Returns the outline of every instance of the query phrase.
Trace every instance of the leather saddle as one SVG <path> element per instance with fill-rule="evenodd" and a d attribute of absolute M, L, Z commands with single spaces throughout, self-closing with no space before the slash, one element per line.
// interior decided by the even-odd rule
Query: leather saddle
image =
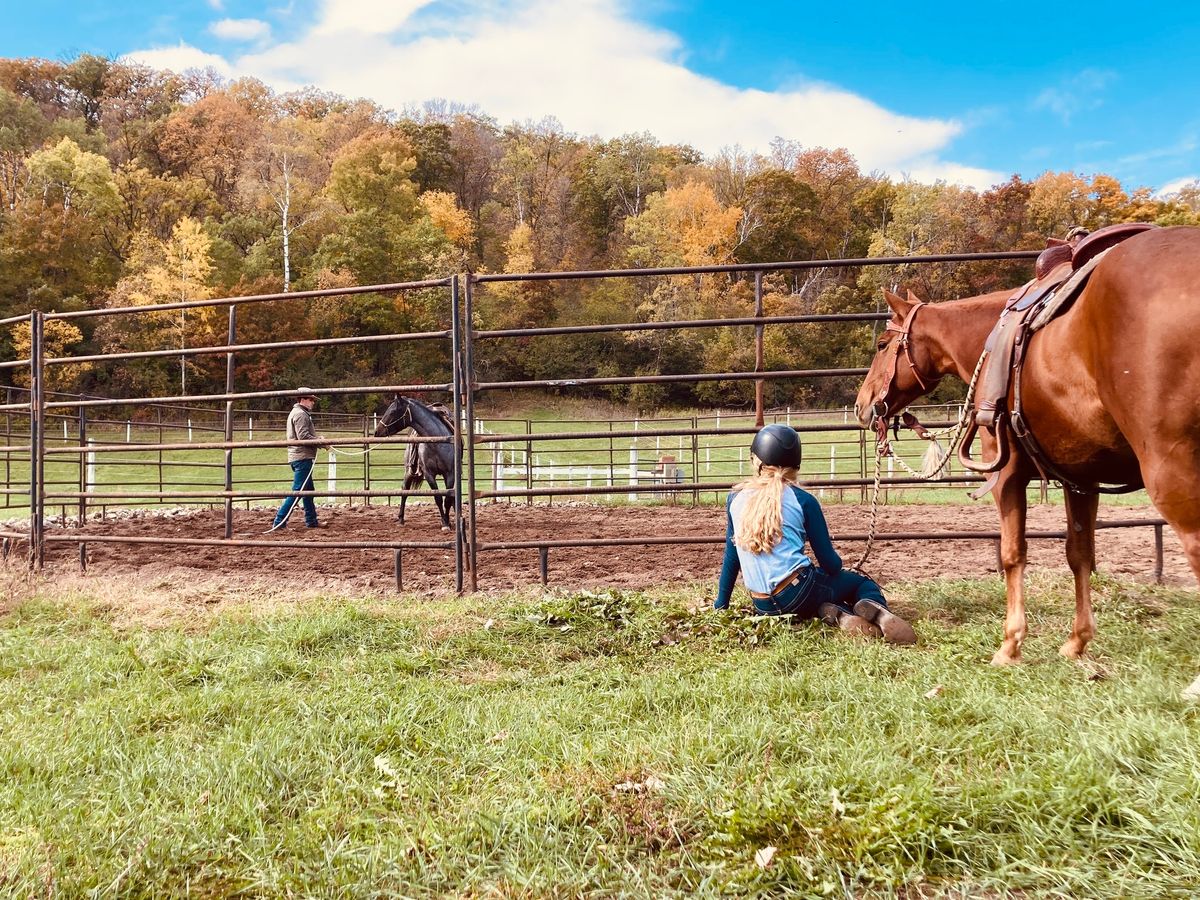
<path fill-rule="evenodd" d="M 1124 223 L 1103 228 L 1091 233 L 1079 227 L 1071 229 L 1065 239 L 1051 238 L 1035 263 L 1035 278 L 1017 290 L 1008 300 L 984 346 L 988 356 L 978 382 L 973 418 L 959 448 L 959 461 L 969 470 L 992 475 L 973 496 L 977 499 L 993 489 L 998 471 L 1007 463 L 1009 429 L 1036 464 L 1043 478 L 1057 480 L 1070 490 L 1080 493 L 1120 493 L 1141 488 L 1140 484 L 1115 488 L 1076 485 L 1056 470 L 1028 428 L 1021 410 L 1020 382 L 1022 367 L 1030 338 L 1053 319 L 1065 312 L 1079 295 L 1106 252 L 1128 238 L 1157 226 L 1146 223 Z M 997 442 L 996 456 L 989 461 L 971 459 L 970 448 L 980 426 L 993 434 Z M 1007 409 L 1011 392 L 1013 409 Z"/>

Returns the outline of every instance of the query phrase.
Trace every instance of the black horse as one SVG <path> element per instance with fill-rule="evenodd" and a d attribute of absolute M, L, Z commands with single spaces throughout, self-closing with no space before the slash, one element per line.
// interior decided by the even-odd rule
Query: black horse
<path fill-rule="evenodd" d="M 454 429 L 451 413 L 441 405 L 427 405 L 417 400 L 397 394 L 385 411 L 375 432 L 376 437 L 391 436 L 409 427 L 419 435 L 429 437 L 453 437 Z M 456 455 L 461 461 L 461 446 L 452 440 L 445 442 L 432 442 L 409 445 L 406 452 L 404 489 L 409 490 L 424 478 L 432 490 L 438 491 L 437 477 L 441 477 L 447 489 L 453 491 Z M 449 513 L 454 507 L 453 495 L 445 497 L 436 494 L 434 498 L 445 531 L 450 529 Z M 403 524 L 406 496 L 401 495 L 399 521 Z"/>

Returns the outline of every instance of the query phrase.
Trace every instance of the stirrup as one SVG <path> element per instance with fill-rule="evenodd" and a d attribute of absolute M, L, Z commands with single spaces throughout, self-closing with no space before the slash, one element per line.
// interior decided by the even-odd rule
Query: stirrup
<path fill-rule="evenodd" d="M 958 452 L 959 462 L 968 470 L 981 474 L 993 473 L 1004 467 L 1008 460 L 1008 444 L 1005 425 L 1003 421 L 998 420 L 994 428 L 990 429 L 996 438 L 997 444 L 996 456 L 990 461 L 981 460 L 977 461 L 971 457 L 971 447 L 980 425 L 973 415 L 959 445 Z"/>

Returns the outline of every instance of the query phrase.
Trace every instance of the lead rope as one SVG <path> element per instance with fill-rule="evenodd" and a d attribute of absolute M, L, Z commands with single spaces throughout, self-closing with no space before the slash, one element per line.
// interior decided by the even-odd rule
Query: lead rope
<path fill-rule="evenodd" d="M 926 480 L 933 480 L 945 469 L 961 438 L 970 417 L 968 410 L 971 410 L 978 379 L 989 352 L 985 350 L 978 361 L 969 384 L 958 421 L 951 427 L 935 432 L 929 432 L 931 440 L 935 440 L 937 436 L 951 434 L 947 448 L 938 465 L 928 473 L 917 471 L 910 466 L 888 446 L 885 453 L 895 459 L 909 475 Z"/>
<path fill-rule="evenodd" d="M 867 574 L 863 568 L 872 551 L 876 533 L 878 501 L 880 492 L 881 474 L 881 463 L 884 453 L 881 445 L 877 443 L 876 448 L 874 480 L 870 518 L 870 524 L 866 546 L 860 558 L 850 568 L 866 576 Z"/>
<path fill-rule="evenodd" d="M 850 568 L 867 576 L 863 568 L 872 551 L 877 531 L 877 514 L 881 483 L 881 465 L 883 457 L 887 455 L 897 460 L 910 475 L 926 480 L 933 480 L 944 470 L 961 438 L 969 418 L 968 410 L 972 408 L 973 399 L 979 376 L 989 352 L 985 349 L 978 361 L 971 378 L 958 421 L 955 425 L 938 432 L 930 432 L 932 441 L 934 435 L 953 433 L 941 461 L 936 468 L 927 474 L 912 469 L 902 458 L 897 455 L 886 440 L 877 442 L 869 529 L 866 546 L 862 555 Z"/>
<path fill-rule="evenodd" d="M 328 448 L 329 452 L 336 456 L 364 456 L 373 450 L 376 445 L 372 445 L 361 451 L 355 451 L 331 447 Z"/>

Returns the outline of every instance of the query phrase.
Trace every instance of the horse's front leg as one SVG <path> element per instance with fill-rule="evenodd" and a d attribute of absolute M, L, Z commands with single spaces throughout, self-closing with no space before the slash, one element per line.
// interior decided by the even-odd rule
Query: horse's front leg
<path fill-rule="evenodd" d="M 407 475 L 403 483 L 403 490 L 408 491 L 420 484 L 421 479 L 421 475 Z M 402 494 L 400 500 L 400 504 L 398 520 L 400 524 L 404 524 L 406 502 L 408 498 L 407 494 Z"/>
<path fill-rule="evenodd" d="M 1066 501 L 1068 532 L 1066 543 L 1066 551 L 1069 564 L 1074 576 L 1076 608 L 1074 621 L 1070 638 L 1060 648 L 1060 654 L 1069 658 L 1078 658 L 1084 654 L 1095 633 L 1095 623 L 1092 611 L 1090 588 L 1090 578 L 1095 562 L 1095 527 L 1099 497 L 1094 494 L 1082 495 L 1066 491 Z"/>
<path fill-rule="evenodd" d="M 1026 635 L 1026 618 L 1023 579 L 1027 558 L 1026 523 L 1028 479 L 1015 472 L 1015 464 L 1011 463 L 1001 472 L 993 494 L 999 510 L 1001 521 L 1001 563 L 1003 568 L 1006 588 L 1006 616 L 1003 642 L 992 658 L 992 665 L 1002 666 L 1018 663 L 1021 659 L 1021 645 Z"/>
<path fill-rule="evenodd" d="M 448 509 L 452 502 L 449 498 L 440 495 L 435 493 L 434 499 L 439 514 L 442 522 L 442 531 L 449 531 L 450 527 Z M 436 475 L 427 475 L 426 477 L 431 489 L 436 493 L 440 490 L 438 486 Z"/>

